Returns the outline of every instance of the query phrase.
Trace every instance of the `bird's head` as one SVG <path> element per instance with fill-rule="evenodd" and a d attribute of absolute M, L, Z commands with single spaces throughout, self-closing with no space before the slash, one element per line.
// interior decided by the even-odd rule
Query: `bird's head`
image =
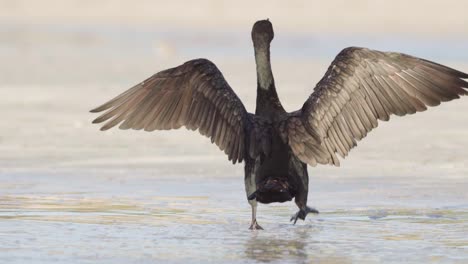
<path fill-rule="evenodd" d="M 256 22 L 253 26 L 252 31 L 252 39 L 255 47 L 268 47 L 274 37 L 273 26 L 272 28 L 272 24 L 268 19 L 266 20 L 260 20 Z"/>

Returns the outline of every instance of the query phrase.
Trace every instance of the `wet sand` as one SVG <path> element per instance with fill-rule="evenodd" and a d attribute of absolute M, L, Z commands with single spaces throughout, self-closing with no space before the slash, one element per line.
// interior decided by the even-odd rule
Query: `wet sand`
<path fill-rule="evenodd" d="M 321 212 L 293 226 L 288 220 L 296 210 L 294 203 L 260 205 L 258 221 L 266 230 L 258 232 L 249 231 L 250 208 L 245 199 L 242 165 L 231 165 L 218 149 L 197 133 L 183 130 L 152 133 L 114 130 L 103 132 L 89 122 L 95 117 L 89 110 L 156 72 L 196 57 L 207 57 L 215 62 L 249 110 L 253 112 L 255 99 L 255 69 L 248 28 L 237 28 L 234 33 L 195 31 L 186 28 L 136 27 L 100 23 L 84 25 L 79 23 L 24 23 L 13 20 L 0 26 L 0 110 L 2 114 L 0 141 L 0 263 L 201 263 L 264 263 L 467 263 L 468 257 L 468 97 L 410 117 L 394 118 L 388 123 L 383 123 L 354 149 L 339 168 L 323 167 L 309 168 L 310 184 L 309 203 Z M 338 51 L 348 45 L 368 46 L 377 49 L 403 51 L 442 63 L 468 72 L 467 38 L 456 36 L 441 38 L 437 35 L 411 38 L 404 35 L 380 37 L 367 34 L 349 36 L 312 34 L 278 29 L 272 48 L 273 64 L 279 95 L 286 108 L 291 111 L 299 108 Z"/>

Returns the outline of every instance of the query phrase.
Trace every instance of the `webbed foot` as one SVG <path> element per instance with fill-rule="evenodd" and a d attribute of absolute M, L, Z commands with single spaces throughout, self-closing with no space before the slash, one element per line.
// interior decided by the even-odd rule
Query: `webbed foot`
<path fill-rule="evenodd" d="M 252 222 L 250 227 L 248 228 L 251 230 L 264 230 L 257 222 L 255 218 Z"/>
<path fill-rule="evenodd" d="M 314 208 L 313 208 L 306 206 L 305 210 L 303 209 L 301 209 L 295 214 L 291 217 L 290 221 L 294 221 L 293 225 L 294 223 L 295 225 L 298 219 L 305 220 L 307 214 L 310 213 L 318 214 L 320 212 Z"/>

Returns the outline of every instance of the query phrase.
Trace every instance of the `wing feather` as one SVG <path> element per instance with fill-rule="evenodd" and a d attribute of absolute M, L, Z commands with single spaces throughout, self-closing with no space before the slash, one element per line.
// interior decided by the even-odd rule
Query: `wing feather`
<path fill-rule="evenodd" d="M 225 80 L 221 73 L 213 63 L 205 59 L 198 59 L 187 62 L 180 66 L 163 71 L 156 74 L 99 107 L 95 108 L 91 112 L 105 112 L 92 122 L 99 123 L 105 122 L 101 130 L 107 130 L 119 124 L 121 129 L 143 129 L 147 131 L 159 130 L 176 129 L 182 126 L 192 130 L 198 130 L 203 135 L 209 137 L 219 148 L 225 152 L 233 163 L 240 162 L 245 158 L 245 133 L 251 133 L 255 135 L 256 131 L 247 131 L 254 121 L 253 115 L 248 114 L 241 101 Z M 254 140 L 259 140 L 257 134 Z"/>
<path fill-rule="evenodd" d="M 363 48 L 352 47 L 342 50 L 332 63 L 325 75 L 316 86 L 312 94 L 300 110 L 289 114 L 282 122 L 283 133 L 282 138 L 290 145 L 292 150 L 302 161 L 314 166 L 318 163 L 340 165 L 336 154 L 344 158 L 354 146 L 373 129 L 378 126 L 378 120 L 388 121 L 391 115 L 403 116 L 426 110 L 428 106 L 436 106 L 443 102 L 450 101 L 468 93 L 468 82 L 462 79 L 468 78 L 468 74 L 430 61 L 399 53 L 389 52 L 382 52 Z M 297 131 L 306 131 L 301 133 Z"/>

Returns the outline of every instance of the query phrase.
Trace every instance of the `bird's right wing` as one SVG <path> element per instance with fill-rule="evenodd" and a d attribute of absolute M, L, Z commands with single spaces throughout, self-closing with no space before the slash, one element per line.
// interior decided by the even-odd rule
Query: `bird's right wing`
<path fill-rule="evenodd" d="M 196 59 L 179 66 L 158 73 L 99 107 L 95 108 L 91 112 L 107 111 L 92 122 L 95 123 L 107 122 L 100 130 L 106 130 L 120 123 L 120 129 L 143 129 L 147 131 L 177 129 L 184 126 L 192 130 L 198 129 L 201 134 L 211 138 L 216 145 L 227 154 L 229 159 L 234 163 L 242 161 L 249 152 L 253 155 L 259 151 L 253 149 L 245 150 L 246 140 L 254 140 L 262 135 L 256 131 L 261 131 L 262 121 L 248 114 L 243 104 L 225 80 L 218 68 L 211 62 L 205 59 Z"/>
<path fill-rule="evenodd" d="M 439 64 L 400 53 L 388 52 L 383 52 L 361 48 L 351 47 L 340 52 L 328 69 L 325 75 L 316 86 L 312 94 L 300 110 L 290 114 L 288 118 L 284 120 L 280 127 L 283 139 L 288 143 L 295 154 L 304 162 L 314 166 L 318 163 L 340 165 L 336 153 L 344 158 L 353 147 L 373 129 L 378 126 L 378 120 L 387 121 L 392 114 L 402 116 L 426 110 L 428 106 L 435 106 L 443 102 L 455 99 L 462 95 L 467 95 L 468 82 L 462 79 L 468 78 L 468 74 L 453 69 Z"/>

